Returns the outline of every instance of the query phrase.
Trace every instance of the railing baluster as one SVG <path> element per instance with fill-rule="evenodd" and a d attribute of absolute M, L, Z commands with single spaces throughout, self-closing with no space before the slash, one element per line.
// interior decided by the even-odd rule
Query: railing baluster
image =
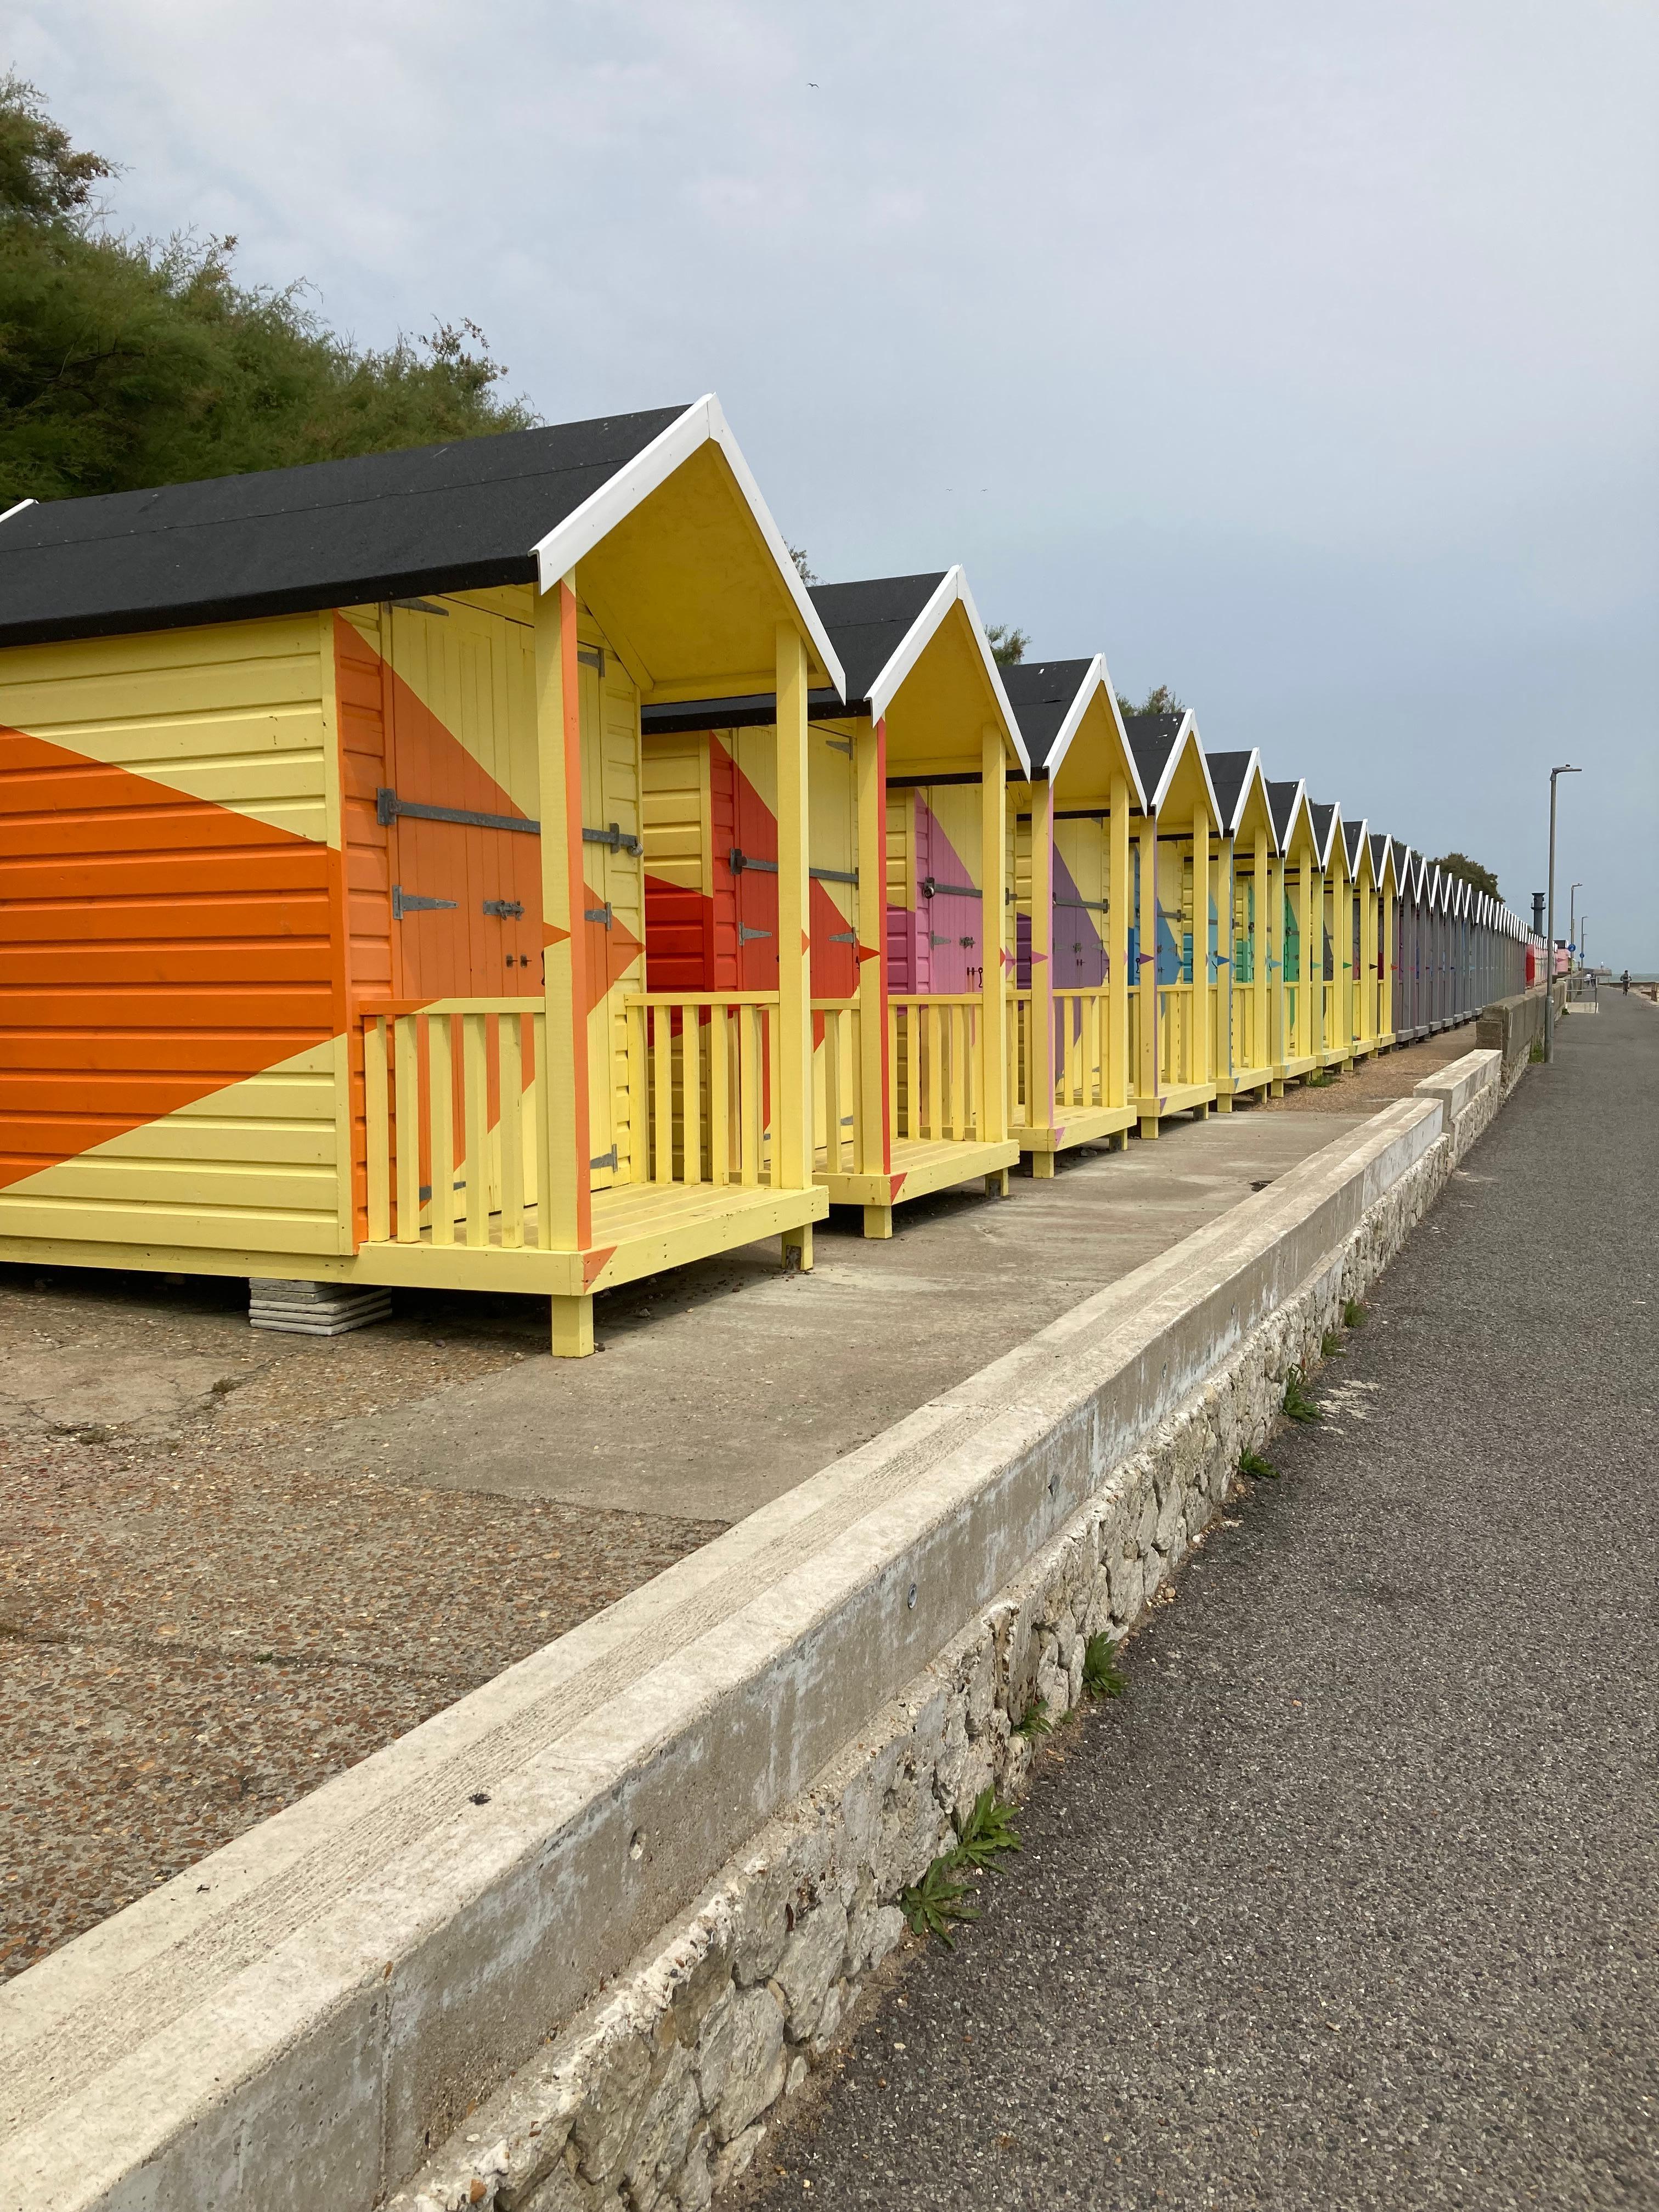
<path fill-rule="evenodd" d="M 683 1181 L 688 1184 L 701 1182 L 703 1178 L 702 1137 L 702 1094 L 701 1010 L 690 1004 L 682 1012 L 682 1093 Z"/>
<path fill-rule="evenodd" d="M 658 1004 L 652 1009 L 651 1077 L 653 1115 L 651 1181 L 659 1184 L 672 1182 L 672 1009 L 666 1005 Z"/>
<path fill-rule="evenodd" d="M 730 1028 L 727 1010 L 718 1003 L 710 1008 L 709 1043 L 709 1156 L 711 1181 L 722 1188 L 731 1182 L 732 1149 L 729 1099 L 730 1080 Z"/>
<path fill-rule="evenodd" d="M 465 1168 L 465 1242 L 471 1249 L 486 1246 L 489 1241 L 489 1175 L 488 1093 L 485 1049 L 485 1017 L 478 1012 L 461 1016 L 463 1128 L 463 1163 Z"/>
<path fill-rule="evenodd" d="M 453 1243 L 455 1165 L 453 1136 L 453 1084 L 451 1017 L 442 1012 L 427 1016 L 428 1104 L 431 1133 L 431 1175 L 429 1211 L 433 1243 L 448 1246 Z"/>
<path fill-rule="evenodd" d="M 522 1016 L 510 1013 L 498 1018 L 496 1028 L 500 1107 L 499 1127 L 500 1180 L 500 1241 L 504 1249 L 520 1249 L 524 1243 L 523 1054 Z"/>
<path fill-rule="evenodd" d="M 363 1032 L 368 1232 L 371 1241 L 387 1241 L 391 1233 L 390 1149 L 391 1146 L 386 1024 L 384 1016 L 370 1019 Z"/>
<path fill-rule="evenodd" d="M 740 1147 L 739 1180 L 744 1188 L 754 1187 L 759 1181 L 762 1104 L 760 1076 L 759 1011 L 750 1005 L 737 1009 L 738 1033 L 738 1113 Z"/>
<path fill-rule="evenodd" d="M 396 1131 L 397 1239 L 404 1243 L 418 1242 L 421 1235 L 420 1164 L 420 1092 L 418 1026 L 416 1016 L 403 1016 L 393 1021 Z"/>
<path fill-rule="evenodd" d="M 841 1098 L 841 1017 L 836 1012 L 825 1014 L 823 1066 L 824 1110 L 824 1148 L 826 1173 L 835 1174 L 842 1171 Z"/>

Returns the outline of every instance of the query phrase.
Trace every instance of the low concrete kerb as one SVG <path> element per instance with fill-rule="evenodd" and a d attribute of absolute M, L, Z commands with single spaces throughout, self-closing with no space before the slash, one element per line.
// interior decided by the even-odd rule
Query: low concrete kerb
<path fill-rule="evenodd" d="M 487 2175 L 463 2143 L 420 2186 L 428 2204 L 498 2202 L 504 2209 L 617 2203 L 700 2206 L 750 2155 L 765 2112 L 827 2043 L 850 1989 L 896 1936 L 892 1899 L 921 1869 L 969 1783 L 1017 1788 L 1029 1748 L 1010 1729 L 1018 1698 L 1075 1699 L 1087 1622 L 1122 1632 L 1183 1555 L 1333 1309 L 1377 1271 L 1502 1100 L 1501 1054 L 1474 1052 L 1269 1188 L 554 1644 L 21 1976 L 0 1995 L 0 2203 L 35 2212 L 171 2212 L 228 2203 L 368 2211 L 416 2172 L 475 2108 L 531 2095 L 514 2069 L 528 2066 L 540 2101 Z M 755 1839 L 781 1820 L 799 1844 L 783 1886 Z M 817 1949 L 789 1952 L 796 1909 Z M 823 1814 L 825 1776 L 850 1778 Z"/>

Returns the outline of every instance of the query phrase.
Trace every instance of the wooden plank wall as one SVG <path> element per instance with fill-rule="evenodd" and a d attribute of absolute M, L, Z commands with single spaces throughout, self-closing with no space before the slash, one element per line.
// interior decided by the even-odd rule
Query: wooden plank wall
<path fill-rule="evenodd" d="M 327 750 L 331 625 L 311 616 L 12 650 L 0 657 L 0 898 L 5 902 L 7 944 L 0 975 L 0 1236 L 324 1254 L 339 1249 L 334 1063 L 340 992 L 329 942 L 333 872 Z"/>

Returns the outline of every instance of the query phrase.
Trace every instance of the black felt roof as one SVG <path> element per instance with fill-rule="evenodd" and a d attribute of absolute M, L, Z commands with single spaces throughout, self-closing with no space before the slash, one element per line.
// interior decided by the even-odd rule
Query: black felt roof
<path fill-rule="evenodd" d="M 830 689 L 809 693 L 809 714 L 823 719 L 866 711 L 872 687 L 949 572 L 941 571 L 916 575 L 809 586 L 809 595 L 825 628 L 847 680 L 846 702 Z M 769 725 L 775 719 L 775 694 L 769 692 L 740 698 L 684 702 L 642 708 L 642 726 L 647 731 L 664 732 Z"/>
<path fill-rule="evenodd" d="M 1345 820 L 1343 829 L 1345 851 L 1350 874 L 1357 872 L 1359 856 L 1359 842 L 1362 824 L 1356 823 L 1349 823 Z"/>
<path fill-rule="evenodd" d="M 1390 842 L 1385 833 L 1370 832 L 1369 840 L 1374 876 L 1380 877 L 1382 870 L 1384 860 L 1384 848 Z"/>
<path fill-rule="evenodd" d="M 1321 854 L 1326 852 L 1332 818 L 1335 810 L 1334 804 L 1322 804 L 1310 801 L 1309 808 L 1316 848 Z"/>
<path fill-rule="evenodd" d="M 1045 771 L 1054 741 L 1094 662 L 1090 659 L 1058 661 L 1007 664 L 1000 672 L 1035 775 Z"/>
<path fill-rule="evenodd" d="M 1125 727 L 1143 789 L 1150 804 L 1185 719 L 1182 711 L 1126 716 Z"/>
<path fill-rule="evenodd" d="M 530 549 L 686 411 L 670 408 L 297 467 L 29 507 L 0 526 L 0 644 L 134 631 L 531 580 L 536 571 Z"/>
<path fill-rule="evenodd" d="M 1249 767 L 1251 754 L 1248 750 L 1206 753 L 1206 760 L 1224 827 L 1231 828 Z"/>
<path fill-rule="evenodd" d="M 1267 782 L 1267 790 L 1278 844 L 1283 852 L 1290 831 L 1292 811 L 1298 787 L 1297 780 Z"/>

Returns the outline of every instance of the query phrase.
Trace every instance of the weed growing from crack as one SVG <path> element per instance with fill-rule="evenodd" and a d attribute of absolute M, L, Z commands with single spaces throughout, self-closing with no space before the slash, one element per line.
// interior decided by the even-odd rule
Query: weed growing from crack
<path fill-rule="evenodd" d="M 949 1950 L 955 1948 L 955 1939 L 951 1931 L 951 1923 L 975 1921 L 981 1916 L 972 1902 L 969 1886 L 952 1877 L 957 1853 L 953 1851 L 939 1856 L 929 1866 L 921 1881 L 902 1890 L 898 1902 L 914 1934 L 935 1936 Z"/>
<path fill-rule="evenodd" d="M 1322 1070 L 1310 1072 L 1304 1079 L 1305 1086 L 1310 1088 L 1329 1087 L 1336 1079 L 1335 1074 L 1329 1071 Z"/>
<path fill-rule="evenodd" d="M 1322 1334 L 1321 1350 L 1322 1358 L 1328 1358 L 1346 1356 L 1337 1332 L 1328 1331 Z"/>
<path fill-rule="evenodd" d="M 1033 1741 L 1051 1733 L 1053 1726 L 1047 1699 L 1042 1697 L 1036 1697 L 1028 1705 L 1018 1720 L 1012 1724 L 1012 1733 Z"/>
<path fill-rule="evenodd" d="M 1352 1330 L 1364 1326 L 1368 1317 L 1365 1308 L 1359 1300 L 1349 1298 L 1345 1301 L 1342 1316 L 1342 1324 L 1345 1329 Z"/>
<path fill-rule="evenodd" d="M 1300 1369 L 1292 1368 L 1287 1376 L 1282 1408 L 1291 1421 L 1304 1425 L 1317 1423 L 1322 1419 L 1322 1408 L 1307 1388 L 1306 1381 Z"/>
<path fill-rule="evenodd" d="M 1127 1680 L 1119 1664 L 1117 1644 L 1103 1631 L 1091 1637 L 1085 1645 L 1082 1685 L 1085 1693 L 1093 1698 L 1116 1698 L 1127 1694 Z"/>
<path fill-rule="evenodd" d="M 1021 1851 L 1023 1843 L 1011 1822 L 1013 1805 L 997 1797 L 994 1788 L 988 1787 L 979 1794 L 965 1823 L 959 1824 L 957 1846 L 950 1856 L 954 1864 L 972 1866 L 975 1870 L 1004 1871 L 1000 1856 Z"/>
<path fill-rule="evenodd" d="M 1250 1480 L 1263 1479 L 1275 1480 L 1280 1479 L 1279 1470 L 1263 1456 L 1250 1448 L 1247 1448 L 1241 1453 L 1237 1470 L 1240 1476 Z"/>

